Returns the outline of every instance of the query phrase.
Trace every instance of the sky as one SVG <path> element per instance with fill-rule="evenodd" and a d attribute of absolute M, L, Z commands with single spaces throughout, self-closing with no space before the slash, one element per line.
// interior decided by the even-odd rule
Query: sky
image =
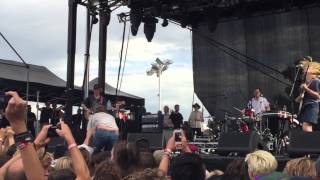
<path fill-rule="evenodd" d="M 161 77 L 161 86 L 162 106 L 167 105 L 171 108 L 176 104 L 180 104 L 180 108 L 185 120 L 188 118 L 193 100 L 192 42 L 192 35 L 189 30 L 185 29 L 171 23 L 165 28 L 161 26 L 162 20 L 159 20 L 154 38 L 151 43 L 148 43 L 143 33 L 143 26 L 140 26 L 138 34 L 136 37 L 130 36 L 127 59 L 121 90 L 144 98 L 147 111 L 154 113 L 158 111 L 158 81 L 156 76 L 147 76 L 146 71 L 151 68 L 150 64 L 157 58 L 164 60 L 169 59 L 174 62 L 169 68 Z M 59 77 L 65 80 L 67 69 L 67 34 L 68 12 L 68 0 L 1 0 L 0 17 L 0 31 L 12 44 L 24 59 L 27 63 L 45 66 Z M 123 24 L 118 22 L 117 14 L 129 11 L 125 6 L 112 13 L 108 30 L 106 72 L 106 82 L 116 87 L 119 58 L 121 43 Z M 77 41 L 75 75 L 75 85 L 82 85 L 84 69 L 85 26 L 86 9 L 82 6 L 78 6 L 77 25 Z M 98 24 L 93 27 L 93 31 L 91 45 L 90 80 L 98 76 Z M 5 59 L 18 61 L 18 58 L 8 46 L 3 39 L 0 39 L 0 58 Z M 195 96 L 195 102 L 200 102 Z"/>

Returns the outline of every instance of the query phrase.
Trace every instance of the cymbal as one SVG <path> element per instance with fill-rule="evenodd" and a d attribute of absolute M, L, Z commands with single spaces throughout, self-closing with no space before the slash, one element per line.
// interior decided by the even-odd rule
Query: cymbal
<path fill-rule="evenodd" d="M 242 113 L 242 109 L 241 111 L 239 108 L 232 106 L 232 108 L 236 110 L 241 113 Z"/>

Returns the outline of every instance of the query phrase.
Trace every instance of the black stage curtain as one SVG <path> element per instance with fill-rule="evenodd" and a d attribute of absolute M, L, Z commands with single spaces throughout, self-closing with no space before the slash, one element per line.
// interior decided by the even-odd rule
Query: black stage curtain
<path fill-rule="evenodd" d="M 217 29 L 214 33 L 210 33 L 205 23 L 201 24 L 193 33 L 193 55 L 194 87 L 197 95 L 212 115 L 215 115 L 222 120 L 226 111 L 230 114 L 239 115 L 233 106 L 241 109 L 245 108 L 248 101 L 252 96 L 253 89 L 257 87 L 261 88 L 265 97 L 270 101 L 274 110 L 280 109 L 285 104 L 291 112 L 293 106 L 289 97 L 290 85 L 294 76 L 295 62 L 302 57 L 309 55 L 315 59 L 320 61 L 320 38 L 319 34 L 320 30 L 320 8 L 311 8 L 281 13 L 247 18 L 219 23 Z M 247 59 L 225 48 L 222 48 L 233 55 L 233 57 L 218 49 L 210 39 L 216 40 L 268 66 L 282 73 L 277 73 L 253 61 Z M 272 76 L 283 82 L 274 79 L 268 76 Z"/>

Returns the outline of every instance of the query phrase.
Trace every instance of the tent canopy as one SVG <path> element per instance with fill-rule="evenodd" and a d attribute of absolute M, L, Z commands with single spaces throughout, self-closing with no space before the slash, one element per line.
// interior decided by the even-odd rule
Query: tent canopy
<path fill-rule="evenodd" d="M 27 74 L 29 70 L 29 100 L 36 101 L 36 95 L 39 90 L 39 101 L 43 102 L 48 101 L 56 101 L 59 103 L 64 103 L 66 99 L 65 91 L 66 87 L 66 81 L 60 78 L 44 66 L 40 66 L 29 64 L 29 69 L 22 63 L 15 61 L 0 59 L 0 91 L 14 90 L 19 92 L 19 94 L 25 97 L 26 93 L 27 83 Z M 125 92 L 119 91 L 118 95 L 121 100 L 125 100 L 135 104 L 143 106 L 144 104 L 144 99 L 140 97 L 136 96 L 130 94 Z M 111 100 L 115 100 L 115 88 L 106 83 L 105 86 L 105 93 Z M 82 101 L 83 93 L 80 87 L 75 87 L 74 93 L 75 95 L 74 103 L 79 103 Z M 92 90 L 95 83 L 97 83 L 97 78 L 89 82 L 89 88 Z"/>

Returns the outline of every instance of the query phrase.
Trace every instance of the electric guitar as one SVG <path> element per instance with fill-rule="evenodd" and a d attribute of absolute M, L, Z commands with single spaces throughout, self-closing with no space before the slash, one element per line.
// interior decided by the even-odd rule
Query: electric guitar
<path fill-rule="evenodd" d="M 296 98 L 296 100 L 299 104 L 298 114 L 300 114 L 302 109 L 303 101 L 303 99 L 305 95 L 305 90 L 303 89 L 299 96 Z M 304 83 L 306 83 L 306 79 L 307 73 L 309 69 L 309 64 L 307 68 L 307 69 L 304 75 L 304 80 L 303 78 Z M 310 84 L 309 82 L 308 87 Z"/>

